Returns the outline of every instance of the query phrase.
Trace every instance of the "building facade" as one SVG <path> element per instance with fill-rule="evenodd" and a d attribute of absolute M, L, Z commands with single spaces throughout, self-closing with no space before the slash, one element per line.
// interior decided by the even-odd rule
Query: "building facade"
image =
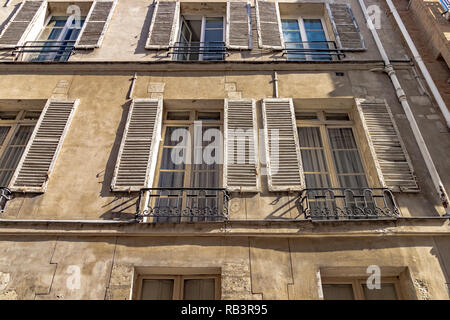
<path fill-rule="evenodd" d="M 450 234 L 448 197 L 445 190 L 450 190 L 450 135 L 445 119 L 417 73 L 411 56 L 394 22 L 386 12 L 386 2 L 374 0 L 296 1 L 149 1 L 145 0 L 85 1 L 37 1 L 3 0 L 0 9 L 0 177 L 2 189 L 0 223 L 0 299 L 450 299 Z"/>

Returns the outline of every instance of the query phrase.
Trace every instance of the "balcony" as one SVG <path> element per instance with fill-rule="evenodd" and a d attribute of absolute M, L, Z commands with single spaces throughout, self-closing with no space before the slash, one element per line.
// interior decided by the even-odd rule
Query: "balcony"
<path fill-rule="evenodd" d="M 395 218 L 399 216 L 399 211 L 392 193 L 389 189 L 383 188 L 362 188 L 358 189 L 340 188 L 314 188 L 310 189 L 305 189 L 301 194 L 299 201 L 299 209 L 305 218 L 309 218 L 313 220 L 337 220 L 360 219 L 368 219 Z"/>
<path fill-rule="evenodd" d="M 142 220 L 144 217 L 146 222 L 159 222 L 157 223 L 168 222 L 176 223 L 185 222 L 192 222 L 223 221 L 228 219 L 228 205 L 230 197 L 228 192 L 224 189 L 220 188 L 142 188 L 140 192 L 139 198 L 137 202 L 137 219 Z"/>
<path fill-rule="evenodd" d="M 67 61 L 74 51 L 75 41 L 50 41 L 30 41 L 13 51 L 14 54 L 17 54 L 16 61 L 40 62 L 63 62 Z"/>
<path fill-rule="evenodd" d="M 3 213 L 5 209 L 7 202 L 7 201 L 11 199 L 11 194 L 12 194 L 10 189 L 6 187 L 0 187 L 0 213 Z"/>
<path fill-rule="evenodd" d="M 313 42 L 285 42 L 285 48 L 283 51 L 282 56 L 287 57 L 287 60 L 292 61 L 325 61 L 340 60 L 346 56 L 342 51 L 338 49 L 334 41 L 315 41 Z"/>
<path fill-rule="evenodd" d="M 176 61 L 218 61 L 225 60 L 226 51 L 226 47 L 224 42 L 220 41 L 216 41 L 212 42 L 176 42 L 171 48 L 170 46 L 168 55 L 172 55 Z"/>

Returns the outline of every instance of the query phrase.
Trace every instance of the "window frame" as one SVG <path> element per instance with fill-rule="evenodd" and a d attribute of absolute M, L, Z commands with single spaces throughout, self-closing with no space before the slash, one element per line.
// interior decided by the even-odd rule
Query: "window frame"
<path fill-rule="evenodd" d="M 280 18 L 281 24 L 283 20 L 290 19 L 297 20 L 302 41 L 303 42 L 307 42 L 302 46 L 306 49 L 310 49 L 309 48 L 308 40 L 306 30 L 304 23 L 304 19 L 317 19 L 321 21 L 323 31 L 325 37 L 325 41 L 335 41 L 329 36 L 326 23 L 324 16 L 314 15 L 296 16 L 298 15 L 284 15 Z M 317 61 L 309 54 L 305 54 L 305 61 Z M 284 39 L 282 25 L 281 26 L 282 35 L 283 43 L 283 47 L 286 48 Z M 331 61 L 335 60 L 332 55 L 330 55 Z"/>
<path fill-rule="evenodd" d="M 213 274 L 180 274 L 176 275 L 170 274 L 157 274 L 153 275 L 149 274 L 144 274 L 142 275 L 138 275 L 137 280 L 136 296 L 136 300 L 142 300 L 142 294 L 143 284 L 144 280 L 149 280 L 170 279 L 174 281 L 173 294 L 172 300 L 183 300 L 184 296 L 184 284 L 185 280 L 198 279 L 214 279 L 214 287 L 215 295 L 214 300 L 220 300 L 221 296 L 221 276 Z"/>
<path fill-rule="evenodd" d="M 296 113 L 314 113 L 318 116 L 316 120 L 298 120 L 296 116 L 296 123 L 297 131 L 299 127 L 318 127 L 321 135 L 322 145 L 330 182 L 330 188 L 341 188 L 334 158 L 332 154 L 332 151 L 330 139 L 328 132 L 328 128 L 350 128 L 352 132 L 355 141 L 359 156 L 363 169 L 365 178 L 368 186 L 366 187 L 370 188 L 369 170 L 365 160 L 361 153 L 362 148 L 361 143 L 361 137 L 359 137 L 356 126 L 357 125 L 352 111 L 350 110 L 332 110 L 323 109 L 319 110 L 309 109 L 295 109 Z M 335 113 L 346 113 L 350 120 L 326 120 L 326 112 Z M 303 171 L 304 175 L 309 173 Z M 302 149 L 300 146 L 300 153 Z"/>
<path fill-rule="evenodd" d="M 184 15 L 180 13 L 178 24 L 179 26 L 176 38 L 178 40 L 175 42 L 181 42 L 183 23 L 187 20 L 200 20 L 201 22 L 200 47 L 204 48 L 204 42 L 206 22 L 206 18 L 215 18 L 222 17 L 222 37 L 225 48 L 226 46 L 226 25 L 227 23 L 226 14 L 212 14 L 214 13 L 204 15 L 188 14 Z M 198 54 L 198 60 L 180 60 L 183 61 L 203 61 L 203 54 Z M 174 55 L 174 61 L 181 61 L 176 57 L 179 55 Z M 188 57 L 191 54 L 187 54 Z M 208 59 L 204 61 L 209 61 Z M 225 56 L 223 60 L 225 60 Z M 217 60 L 220 61 L 222 60 Z"/>
<path fill-rule="evenodd" d="M 363 284 L 365 284 L 368 278 L 358 277 L 342 277 L 344 278 L 336 277 L 321 277 L 321 290 L 324 284 L 328 285 L 341 284 L 351 284 L 353 292 L 354 300 L 367 300 L 364 294 Z M 401 290 L 399 277 L 383 277 L 380 279 L 380 283 L 389 283 L 394 285 L 395 292 L 398 300 L 404 300 Z M 325 300 L 324 294 L 322 299 Z"/>
<path fill-rule="evenodd" d="M 33 132 L 40 117 L 40 116 L 36 119 L 33 120 L 29 119 L 23 119 L 27 111 L 40 112 L 42 115 L 42 109 L 22 109 L 20 110 L 12 110 L 9 112 L 18 112 L 14 120 L 0 120 L 0 127 L 9 127 L 9 130 L 3 142 L 0 146 L 0 159 L 2 158 L 15 134 L 21 126 L 32 126 L 33 128 L 32 132 Z M 17 170 L 20 160 L 23 155 L 23 152 L 20 158 L 19 157 L 19 162 L 14 170 L 14 172 Z M 27 144 L 28 146 L 29 139 L 25 145 L 24 152 L 26 148 Z M 11 179 L 10 181 L 6 187 L 8 187 L 11 182 Z M 7 112 L 10 110 L 4 110 Z M 31 140 L 32 135 L 30 135 Z"/>

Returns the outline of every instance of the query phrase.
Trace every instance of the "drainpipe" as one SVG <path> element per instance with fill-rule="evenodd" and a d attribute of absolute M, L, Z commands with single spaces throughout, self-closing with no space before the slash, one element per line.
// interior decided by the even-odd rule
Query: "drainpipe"
<path fill-rule="evenodd" d="M 134 74 L 131 80 L 131 83 L 129 91 L 127 98 L 130 99 L 132 99 L 135 85 L 135 82 L 137 78 L 137 73 L 134 73 Z"/>
<path fill-rule="evenodd" d="M 391 0 L 386 0 L 390 10 L 393 15 L 398 26 L 409 48 L 427 83 L 445 119 L 448 128 L 450 128 L 450 113 L 438 90 L 427 69 L 409 34 L 404 25 L 402 21 L 400 16 Z"/>
<path fill-rule="evenodd" d="M 274 70 L 273 79 L 274 86 L 273 91 L 274 89 L 273 96 L 274 98 L 278 98 L 279 97 L 278 90 L 278 78 L 276 70 L 275 72 Z"/>
<path fill-rule="evenodd" d="M 378 49 L 385 64 L 385 71 L 389 76 L 396 91 L 397 96 L 403 108 L 409 122 L 415 138 L 420 150 L 437 192 L 444 208 L 445 208 L 446 212 L 445 216 L 450 216 L 450 212 L 449 199 L 439 175 L 433 162 L 422 135 L 413 115 L 411 108 L 407 100 L 406 95 L 402 88 L 385 50 L 374 26 L 369 16 L 363 0 L 358 0 L 368 26 L 376 43 Z"/>

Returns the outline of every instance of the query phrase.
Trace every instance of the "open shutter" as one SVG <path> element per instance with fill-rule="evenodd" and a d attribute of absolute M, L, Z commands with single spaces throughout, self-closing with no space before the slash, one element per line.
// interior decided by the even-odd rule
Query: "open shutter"
<path fill-rule="evenodd" d="M 264 131 L 266 158 L 267 160 L 269 191 L 280 191 L 303 190 L 305 185 L 304 180 L 301 157 L 294 108 L 293 103 L 291 98 L 274 98 L 272 99 L 264 99 L 262 104 L 263 110 Z"/>
<path fill-rule="evenodd" d="M 279 50 L 283 50 L 283 42 L 280 16 L 278 2 L 256 1 L 256 13 L 258 36 L 259 48 L 265 48 Z"/>
<path fill-rule="evenodd" d="M 180 6 L 179 2 L 173 1 L 158 1 L 155 5 L 149 30 L 149 32 L 146 44 L 146 49 L 168 49 L 175 41 L 179 20 Z"/>
<path fill-rule="evenodd" d="M 334 4 L 326 3 L 327 11 L 328 11 L 338 47 L 344 50 L 352 50 L 357 51 L 366 49 L 365 44 L 359 29 L 358 25 L 354 16 L 350 4 Z"/>
<path fill-rule="evenodd" d="M 152 186 L 157 154 L 161 135 L 162 117 L 162 99 L 134 99 L 131 104 L 129 111 L 126 125 L 122 140 L 111 186 L 112 191 L 138 191 L 143 188 Z"/>
<path fill-rule="evenodd" d="M 225 99 L 224 111 L 224 158 L 223 179 L 225 188 L 230 191 L 255 192 L 259 191 L 258 162 L 258 155 L 256 106 L 254 99 L 234 100 Z"/>
<path fill-rule="evenodd" d="M 92 5 L 82 29 L 75 46 L 78 49 L 87 49 L 96 48 L 100 47 L 109 24 L 113 14 L 114 9 L 116 5 L 116 1 L 94 1 Z"/>
<path fill-rule="evenodd" d="M 368 101 L 361 99 L 357 99 L 357 105 L 358 109 L 366 135 L 372 155 L 375 160 L 378 173 L 382 185 L 395 191 L 412 192 L 418 192 L 419 188 L 416 181 L 412 165 L 401 138 L 393 116 L 389 107 L 384 100 Z"/>
<path fill-rule="evenodd" d="M 29 32 L 40 13 L 44 11 L 47 6 L 47 1 L 24 1 L 22 3 L 17 11 L 3 30 L 0 36 L 0 48 L 14 48 L 23 44 L 27 35 Z"/>
<path fill-rule="evenodd" d="M 251 27 L 250 4 L 243 2 L 227 2 L 227 13 L 226 36 L 226 44 L 227 48 L 234 49 L 251 49 Z"/>
<path fill-rule="evenodd" d="M 32 192 L 40 193 L 45 191 L 51 174 L 54 167 L 65 136 L 68 130 L 76 108 L 80 100 L 68 101 L 64 101 L 48 100 L 46 105 L 43 110 L 11 181 L 10 187 L 13 191 Z"/>

